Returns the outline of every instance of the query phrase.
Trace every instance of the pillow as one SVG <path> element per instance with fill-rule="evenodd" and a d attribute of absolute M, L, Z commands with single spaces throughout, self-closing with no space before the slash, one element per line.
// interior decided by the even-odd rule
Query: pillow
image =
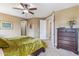
<path fill-rule="evenodd" d="M 4 38 L 0 38 L 0 48 L 4 48 L 9 47 L 9 46 L 5 39 Z"/>

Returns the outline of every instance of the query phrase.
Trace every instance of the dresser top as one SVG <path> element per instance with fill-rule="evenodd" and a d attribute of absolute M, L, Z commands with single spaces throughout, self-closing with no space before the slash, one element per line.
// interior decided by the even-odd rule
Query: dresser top
<path fill-rule="evenodd" d="M 59 29 L 72 29 L 70 30 L 74 29 L 79 30 L 79 28 L 68 28 L 62 27 L 60 28 L 56 28 Z"/>

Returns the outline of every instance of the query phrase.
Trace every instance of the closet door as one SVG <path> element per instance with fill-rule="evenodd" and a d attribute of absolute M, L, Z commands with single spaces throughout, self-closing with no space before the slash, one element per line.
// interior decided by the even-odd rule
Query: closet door
<path fill-rule="evenodd" d="M 40 20 L 40 39 L 46 39 L 46 20 Z"/>
<path fill-rule="evenodd" d="M 26 35 L 26 33 L 27 21 L 21 21 L 21 35 Z"/>

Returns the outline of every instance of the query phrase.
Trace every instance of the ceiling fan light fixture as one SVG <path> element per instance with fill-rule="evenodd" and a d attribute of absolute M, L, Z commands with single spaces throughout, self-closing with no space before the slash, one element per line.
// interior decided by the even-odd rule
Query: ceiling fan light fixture
<path fill-rule="evenodd" d="M 29 13 L 28 10 L 23 10 L 23 12 L 28 13 Z"/>

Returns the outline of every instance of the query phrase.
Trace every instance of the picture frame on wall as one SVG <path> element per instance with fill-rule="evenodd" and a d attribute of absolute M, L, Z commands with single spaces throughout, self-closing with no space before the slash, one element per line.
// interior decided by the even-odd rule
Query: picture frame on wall
<path fill-rule="evenodd" d="M 10 22 L 2 22 L 1 25 L 2 25 L 1 28 L 3 30 L 11 30 L 12 28 L 12 23 Z"/>

